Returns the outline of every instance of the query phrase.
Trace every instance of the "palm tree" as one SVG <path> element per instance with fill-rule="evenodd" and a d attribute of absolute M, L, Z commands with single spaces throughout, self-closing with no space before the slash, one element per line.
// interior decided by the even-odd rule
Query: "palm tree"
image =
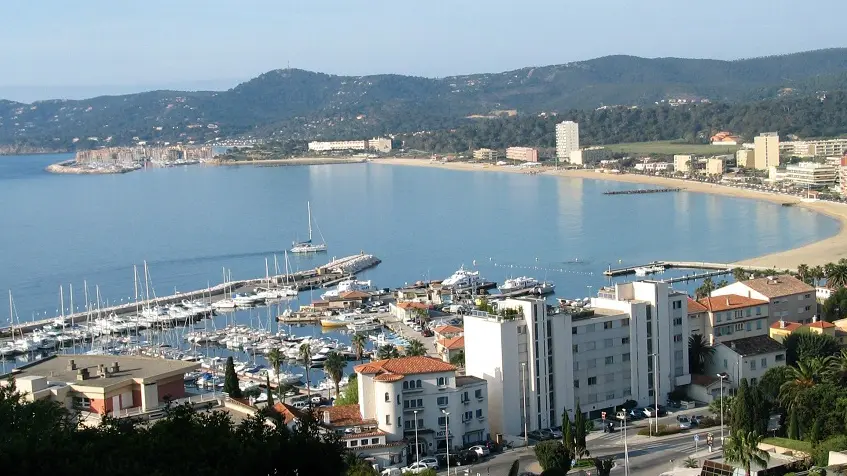
<path fill-rule="evenodd" d="M 737 281 L 744 281 L 748 279 L 749 275 L 747 271 L 742 268 L 738 267 L 732 269 L 733 278 Z"/>
<path fill-rule="evenodd" d="M 377 349 L 377 358 L 380 360 L 395 358 L 399 358 L 400 356 L 399 352 L 395 346 L 391 344 L 385 344 Z"/>
<path fill-rule="evenodd" d="M 700 334 L 695 334 L 689 337 L 689 361 L 690 373 L 695 374 L 701 374 L 705 371 L 706 366 L 712 359 L 715 352 L 715 348 L 709 345 L 704 336 Z"/>
<path fill-rule="evenodd" d="M 465 367 L 465 357 L 464 350 L 460 350 L 457 354 L 453 355 L 450 359 L 450 363 L 458 367 L 463 368 Z"/>
<path fill-rule="evenodd" d="M 810 274 L 814 281 L 816 287 L 819 285 L 821 280 L 825 277 L 824 271 L 822 266 L 818 265 L 810 270 Z"/>
<path fill-rule="evenodd" d="M 769 454 L 765 451 L 757 448 L 762 439 L 761 435 L 754 431 L 746 433 L 738 429 L 732 436 L 723 448 L 724 457 L 726 461 L 741 466 L 745 471 L 746 476 L 750 476 L 751 472 L 751 466 L 755 464 L 762 467 L 766 467 L 769 460 Z"/>
<path fill-rule="evenodd" d="M 311 355 L 311 348 L 308 343 L 304 343 L 300 345 L 299 350 L 300 359 L 304 362 L 305 374 L 306 379 L 307 395 L 311 401 L 310 379 Z"/>
<path fill-rule="evenodd" d="M 840 260 L 838 264 L 827 263 L 825 273 L 828 287 L 834 289 L 846 286 L 847 284 L 847 263 L 842 263 Z"/>
<path fill-rule="evenodd" d="M 363 357 L 367 341 L 366 337 L 362 333 L 357 333 L 352 336 L 351 342 L 352 346 L 355 351 L 356 355 L 356 360 L 363 362 Z"/>
<path fill-rule="evenodd" d="M 847 349 L 842 349 L 840 353 L 833 357 L 832 360 L 831 368 L 835 375 L 843 382 L 847 379 Z"/>
<path fill-rule="evenodd" d="M 425 356 L 427 353 L 426 349 L 424 345 L 420 340 L 416 339 L 412 339 L 406 347 L 405 352 L 405 356 Z"/>
<path fill-rule="evenodd" d="M 276 375 L 276 380 L 277 388 L 280 389 L 280 370 L 283 359 L 283 355 L 278 348 L 273 348 L 268 352 L 267 357 L 268 362 L 274 370 Z"/>
<path fill-rule="evenodd" d="M 795 367 L 790 367 L 789 373 L 790 377 L 780 388 L 780 399 L 783 406 L 787 409 L 793 409 L 794 405 L 798 402 L 798 398 L 802 391 L 813 387 L 830 376 L 831 376 L 836 367 L 837 363 L 831 356 L 824 358 L 816 358 L 808 359 L 798 362 Z"/>
<path fill-rule="evenodd" d="M 808 278 L 810 277 L 810 269 L 808 265 L 804 264 L 799 264 L 797 267 L 797 272 L 799 279 L 805 282 L 808 282 Z"/>
<path fill-rule="evenodd" d="M 690 457 L 687 457 L 683 462 L 683 467 L 686 468 L 698 468 L 699 464 L 697 460 Z"/>
<path fill-rule="evenodd" d="M 708 297 L 715 288 L 714 283 L 710 276 L 704 279 L 704 280 L 701 286 L 698 287 L 695 292 L 697 299 L 701 299 L 705 297 Z"/>
<path fill-rule="evenodd" d="M 334 383 L 336 392 L 336 399 L 339 395 L 339 383 L 343 376 L 343 373 L 346 366 L 346 362 L 342 356 L 337 352 L 332 352 L 328 353 L 324 365 L 324 371 Z"/>

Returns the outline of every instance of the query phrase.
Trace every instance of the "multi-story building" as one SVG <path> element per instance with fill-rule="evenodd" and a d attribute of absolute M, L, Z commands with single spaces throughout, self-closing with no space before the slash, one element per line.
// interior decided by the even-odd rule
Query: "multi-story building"
<path fill-rule="evenodd" d="M 690 173 L 693 168 L 693 156 L 689 155 L 674 155 L 673 165 L 676 172 L 686 173 Z"/>
<path fill-rule="evenodd" d="M 779 137 L 777 132 L 769 132 L 760 134 L 754 138 L 754 147 L 755 151 L 754 158 L 754 168 L 760 170 L 767 170 L 771 167 L 779 167 L 780 161 Z"/>
<path fill-rule="evenodd" d="M 612 289 L 604 289 L 592 300 L 590 309 L 548 315 L 543 299 L 505 299 L 498 304 L 500 315 L 475 312 L 465 317 L 465 360 L 467 373 L 487 380 L 489 384 L 489 409 L 492 432 L 510 435 L 560 425 L 562 408 L 572 414 L 578 401 L 583 412 L 594 419 L 631 399 L 641 405 L 666 401 L 666 394 L 676 387 L 690 383 L 688 368 L 688 326 L 686 306 L 687 294 L 670 290 L 666 283 L 639 282 L 619 285 Z M 505 308 L 513 312 L 503 314 Z"/>
<path fill-rule="evenodd" d="M 836 139 L 811 140 L 801 141 L 791 141 L 780 143 L 780 151 L 783 155 L 805 158 L 817 157 L 840 156 L 847 151 L 847 138 L 840 138 Z"/>
<path fill-rule="evenodd" d="M 578 123 L 571 121 L 564 121 L 556 125 L 556 152 L 557 158 L 561 161 L 566 161 L 570 160 L 571 152 L 579 150 L 579 128 Z"/>
<path fill-rule="evenodd" d="M 703 305 L 697 301 L 689 297 L 687 300 L 687 312 L 689 323 L 689 337 L 695 335 L 700 335 L 708 338 L 707 328 L 706 324 L 708 320 L 708 309 Z"/>
<path fill-rule="evenodd" d="M 736 154 L 736 159 L 738 167 L 747 168 L 755 168 L 755 149 L 748 149 L 744 148 L 737 151 Z"/>
<path fill-rule="evenodd" d="M 786 365 L 786 352 L 783 345 L 766 335 L 754 336 L 726 341 L 716 345 L 714 354 L 707 364 L 707 375 L 713 375 L 724 372 L 728 377 L 725 383 L 730 389 L 737 388 L 742 378 L 747 379 L 749 383 L 755 385 L 768 369 Z"/>
<path fill-rule="evenodd" d="M 819 189 L 834 186 L 838 178 L 838 169 L 832 165 L 809 162 L 800 162 L 802 163 L 789 165 L 786 168 L 786 179 L 797 185 L 813 189 Z"/>
<path fill-rule="evenodd" d="M 368 146 L 368 140 L 351 140 L 349 141 L 312 141 L 308 143 L 308 150 L 320 152 L 325 151 L 358 150 L 367 150 Z"/>
<path fill-rule="evenodd" d="M 489 161 L 489 162 L 498 160 L 501 156 L 499 151 L 487 148 L 482 148 L 480 149 L 474 150 L 473 155 L 474 160 L 481 161 Z"/>
<path fill-rule="evenodd" d="M 723 341 L 760 335 L 768 335 L 769 324 L 768 315 L 768 301 L 732 294 L 725 294 L 719 296 L 700 299 L 697 303 L 706 309 L 702 316 L 703 321 L 696 325 L 703 329 L 702 333 L 711 346 Z"/>
<path fill-rule="evenodd" d="M 781 343 L 791 334 L 800 330 L 807 331 L 811 333 L 828 335 L 835 338 L 843 346 L 847 337 L 847 333 L 834 323 L 819 320 L 815 316 L 812 323 L 804 324 L 782 320 L 776 322 L 771 325 L 769 331 L 769 336 L 773 339 Z"/>
<path fill-rule="evenodd" d="M 666 162 L 643 162 L 635 164 L 634 168 L 641 171 L 648 172 L 668 172 L 674 170 L 674 164 Z"/>
<path fill-rule="evenodd" d="M 367 141 L 368 149 L 383 153 L 387 153 L 391 152 L 392 148 L 392 140 L 388 138 L 376 137 L 378 138 L 373 138 Z"/>
<path fill-rule="evenodd" d="M 847 152 L 840 158 L 840 165 L 838 170 L 839 174 L 839 184 L 842 197 L 843 196 L 847 196 Z"/>
<path fill-rule="evenodd" d="M 768 318 L 768 326 L 779 320 L 784 320 L 804 324 L 811 323 L 817 311 L 816 293 L 815 288 L 790 275 L 778 275 L 733 283 L 713 291 L 710 296 L 715 297 L 729 295 L 737 295 L 759 300 L 767 301 L 769 305 Z"/>
<path fill-rule="evenodd" d="M 415 437 L 417 433 L 418 451 L 423 455 L 481 441 L 489 438 L 489 422 L 488 383 L 482 378 L 457 375 L 455 366 L 432 357 L 423 356 L 392 359 L 369 362 L 355 367 L 358 379 L 359 416 L 362 421 L 373 421 L 388 442 L 405 441 L 410 455 L 415 453 Z"/>
<path fill-rule="evenodd" d="M 707 159 L 705 171 L 707 175 L 722 175 L 725 171 L 725 160 L 721 158 L 714 157 Z"/>
<path fill-rule="evenodd" d="M 510 147 L 506 149 L 506 158 L 509 160 L 521 161 L 526 162 L 538 162 L 538 151 L 536 148 L 528 147 Z"/>

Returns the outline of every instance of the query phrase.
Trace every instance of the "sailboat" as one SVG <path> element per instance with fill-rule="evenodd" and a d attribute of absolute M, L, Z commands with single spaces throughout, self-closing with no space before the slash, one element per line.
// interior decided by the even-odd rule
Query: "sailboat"
<path fill-rule="evenodd" d="M 306 253 L 323 252 L 327 250 L 327 246 L 321 234 L 321 243 L 317 244 L 312 242 L 312 220 L 310 202 L 307 202 L 308 220 L 309 240 L 302 242 L 293 242 L 291 250 L 292 253 Z"/>

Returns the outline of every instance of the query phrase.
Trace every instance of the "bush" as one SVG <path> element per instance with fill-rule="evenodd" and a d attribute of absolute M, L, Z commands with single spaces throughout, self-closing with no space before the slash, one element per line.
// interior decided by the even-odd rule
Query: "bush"
<path fill-rule="evenodd" d="M 829 451 L 842 451 L 847 449 L 847 436 L 840 435 L 832 437 L 821 442 L 814 448 L 812 455 L 815 464 L 819 466 L 828 466 Z"/>
<path fill-rule="evenodd" d="M 709 417 L 705 417 L 699 420 L 698 428 L 709 428 L 717 426 L 720 426 L 719 418 Z"/>
<path fill-rule="evenodd" d="M 540 465 L 544 470 L 561 469 L 566 473 L 570 470 L 571 462 L 573 457 L 565 447 L 560 440 L 549 440 L 538 443 L 535 447 L 535 453 Z"/>
<path fill-rule="evenodd" d="M 654 436 L 664 436 L 678 434 L 683 430 L 676 425 L 659 425 L 657 429 L 651 433 Z M 637 434 L 643 436 L 650 436 L 651 434 L 649 427 L 647 428 L 643 428 L 638 431 Z"/>

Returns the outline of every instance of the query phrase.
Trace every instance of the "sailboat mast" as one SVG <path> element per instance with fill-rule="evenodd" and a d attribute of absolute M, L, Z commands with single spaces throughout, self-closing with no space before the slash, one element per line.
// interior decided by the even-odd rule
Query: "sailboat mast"
<path fill-rule="evenodd" d="M 145 286 L 146 298 L 145 300 L 148 306 L 149 306 L 150 297 L 149 292 L 149 275 L 148 268 L 146 260 L 145 259 L 144 264 Z"/>
<path fill-rule="evenodd" d="M 60 285 L 60 316 L 64 322 L 65 311 L 64 304 L 63 285 Z"/>
<path fill-rule="evenodd" d="M 310 243 L 312 239 L 312 220 L 311 213 L 310 202 L 307 201 L 308 221 L 309 241 Z"/>
<path fill-rule="evenodd" d="M 9 292 L 9 308 L 10 316 L 9 320 L 11 328 L 11 335 L 14 340 L 14 333 L 15 323 L 14 319 L 12 293 L 10 289 Z"/>
<path fill-rule="evenodd" d="M 72 283 L 70 284 L 69 284 L 70 304 L 70 315 L 74 315 L 74 307 L 73 298 L 74 296 L 73 291 L 73 287 Z"/>
<path fill-rule="evenodd" d="M 266 276 L 267 286 L 270 287 L 270 279 L 268 263 L 268 260 L 269 259 L 265 258 L 265 264 Z"/>

